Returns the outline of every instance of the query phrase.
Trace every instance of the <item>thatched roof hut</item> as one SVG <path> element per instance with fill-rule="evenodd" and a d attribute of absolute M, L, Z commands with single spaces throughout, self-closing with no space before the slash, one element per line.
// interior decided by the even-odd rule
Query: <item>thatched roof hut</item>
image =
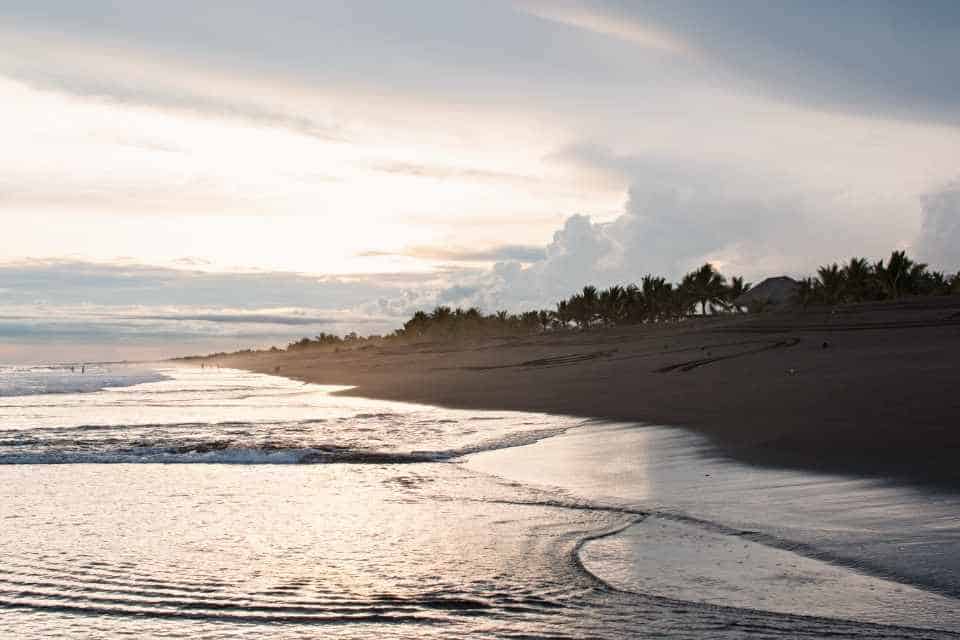
<path fill-rule="evenodd" d="M 796 294 L 799 284 L 795 279 L 785 276 L 767 278 L 736 299 L 733 303 L 741 307 L 783 308 L 794 304 Z"/>

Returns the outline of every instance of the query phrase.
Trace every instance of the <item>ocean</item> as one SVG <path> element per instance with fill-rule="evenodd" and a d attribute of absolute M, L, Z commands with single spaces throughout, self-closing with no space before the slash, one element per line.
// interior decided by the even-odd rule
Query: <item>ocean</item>
<path fill-rule="evenodd" d="M 523 413 L 466 411 L 337 395 L 342 389 L 227 369 L 113 364 L 0 367 L 0 637 L 291 638 L 656 638 L 908 638 L 955 637 L 960 628 L 951 571 L 942 570 L 956 543 L 958 500 L 860 480 L 751 468 L 718 458 L 693 434 L 649 426 L 600 424 L 573 417 Z M 879 542 L 897 534 L 894 545 L 916 543 L 910 550 L 885 552 Z"/>

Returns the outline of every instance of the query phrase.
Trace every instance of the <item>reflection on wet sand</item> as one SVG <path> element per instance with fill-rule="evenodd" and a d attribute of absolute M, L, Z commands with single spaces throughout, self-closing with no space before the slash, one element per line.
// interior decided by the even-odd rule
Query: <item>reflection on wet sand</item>
<path fill-rule="evenodd" d="M 862 478 L 752 467 L 717 456 L 704 438 L 682 430 L 614 424 L 595 424 L 522 448 L 480 454 L 469 459 L 469 467 L 537 486 L 560 488 L 570 499 L 630 508 L 650 515 L 621 534 L 586 544 L 581 554 L 585 567 L 616 588 L 682 600 L 810 615 L 960 630 L 960 517 L 960 496 Z"/>

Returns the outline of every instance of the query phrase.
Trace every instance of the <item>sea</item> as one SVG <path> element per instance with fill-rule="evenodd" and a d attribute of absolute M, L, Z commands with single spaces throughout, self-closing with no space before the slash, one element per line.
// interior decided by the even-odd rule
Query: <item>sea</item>
<path fill-rule="evenodd" d="M 38 366 L 0 366 L 0 638 L 807 638 L 960 638 L 960 498 L 953 493 L 871 479 L 751 467 L 726 458 L 697 434 L 662 426 L 604 423 L 566 416 L 496 411 L 460 410 L 356 397 L 349 388 L 318 385 L 237 370 L 171 365 L 70 363 Z"/>

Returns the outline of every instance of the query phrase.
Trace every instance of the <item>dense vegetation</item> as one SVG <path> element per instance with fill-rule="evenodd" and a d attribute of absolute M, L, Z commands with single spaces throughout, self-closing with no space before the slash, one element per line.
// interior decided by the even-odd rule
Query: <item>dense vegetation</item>
<path fill-rule="evenodd" d="M 531 310 L 516 314 L 502 311 L 487 315 L 474 307 L 466 309 L 438 306 L 432 312 L 418 311 L 391 335 L 362 337 L 353 332 L 342 337 L 325 333 L 290 343 L 286 350 L 293 351 L 321 347 L 341 347 L 360 348 L 387 340 L 420 339 L 451 339 L 466 337 L 525 334 L 559 330 L 676 321 L 698 315 L 765 310 L 763 299 L 741 306 L 737 300 L 752 288 L 742 277 L 727 278 L 708 263 L 684 276 L 679 283 L 671 283 L 662 277 L 647 275 L 638 283 L 600 289 L 589 285 L 570 297 L 558 302 L 553 310 Z M 899 299 L 908 296 L 960 294 L 960 272 L 949 277 L 911 259 L 902 251 L 894 251 L 888 259 L 872 263 L 863 258 L 852 258 L 844 264 L 833 263 L 819 268 L 816 275 L 799 280 L 791 303 L 802 307 Z"/>
<path fill-rule="evenodd" d="M 502 311 L 492 315 L 484 315 L 476 308 L 463 309 L 440 306 L 429 313 L 417 311 L 396 334 L 405 337 L 445 337 L 463 335 L 548 331 L 574 326 L 585 329 L 590 327 L 676 320 L 692 314 L 698 309 L 700 313 L 740 311 L 733 301 L 751 287 L 737 276 L 729 281 L 710 264 L 705 264 L 675 285 L 661 277 L 647 276 L 638 284 L 616 285 L 601 290 L 593 286 L 587 286 L 569 298 L 558 302 L 554 310 L 533 310 L 515 314 Z"/>
<path fill-rule="evenodd" d="M 558 302 L 554 310 L 534 310 L 516 314 L 501 311 L 492 315 L 484 315 L 476 308 L 463 309 L 440 306 L 429 312 L 417 311 L 395 335 L 399 337 L 451 337 L 467 335 L 547 331 L 573 327 L 584 328 L 682 320 L 696 314 L 734 313 L 748 310 L 736 301 L 752 287 L 741 277 L 727 278 L 708 263 L 684 276 L 680 282 L 673 284 L 662 277 L 647 275 L 638 284 L 616 285 L 601 290 L 590 285 L 568 298 Z M 802 306 L 821 305 L 897 299 L 906 296 L 960 294 L 960 272 L 949 277 L 909 258 L 903 251 L 894 251 L 888 259 L 872 263 L 863 258 L 852 258 L 843 265 L 833 263 L 819 268 L 816 276 L 799 281 L 793 303 Z M 752 310 L 763 310 L 762 300 L 748 306 Z"/>
<path fill-rule="evenodd" d="M 796 301 L 805 307 L 811 304 L 827 305 L 896 299 L 906 296 L 933 295 L 946 295 L 960 292 L 960 272 L 949 277 L 941 272 L 929 270 L 926 264 L 915 262 L 902 251 L 894 251 L 886 262 L 882 260 L 872 264 L 865 258 L 852 258 L 845 264 L 834 263 L 819 268 L 816 276 L 803 279 L 799 283 Z"/>

